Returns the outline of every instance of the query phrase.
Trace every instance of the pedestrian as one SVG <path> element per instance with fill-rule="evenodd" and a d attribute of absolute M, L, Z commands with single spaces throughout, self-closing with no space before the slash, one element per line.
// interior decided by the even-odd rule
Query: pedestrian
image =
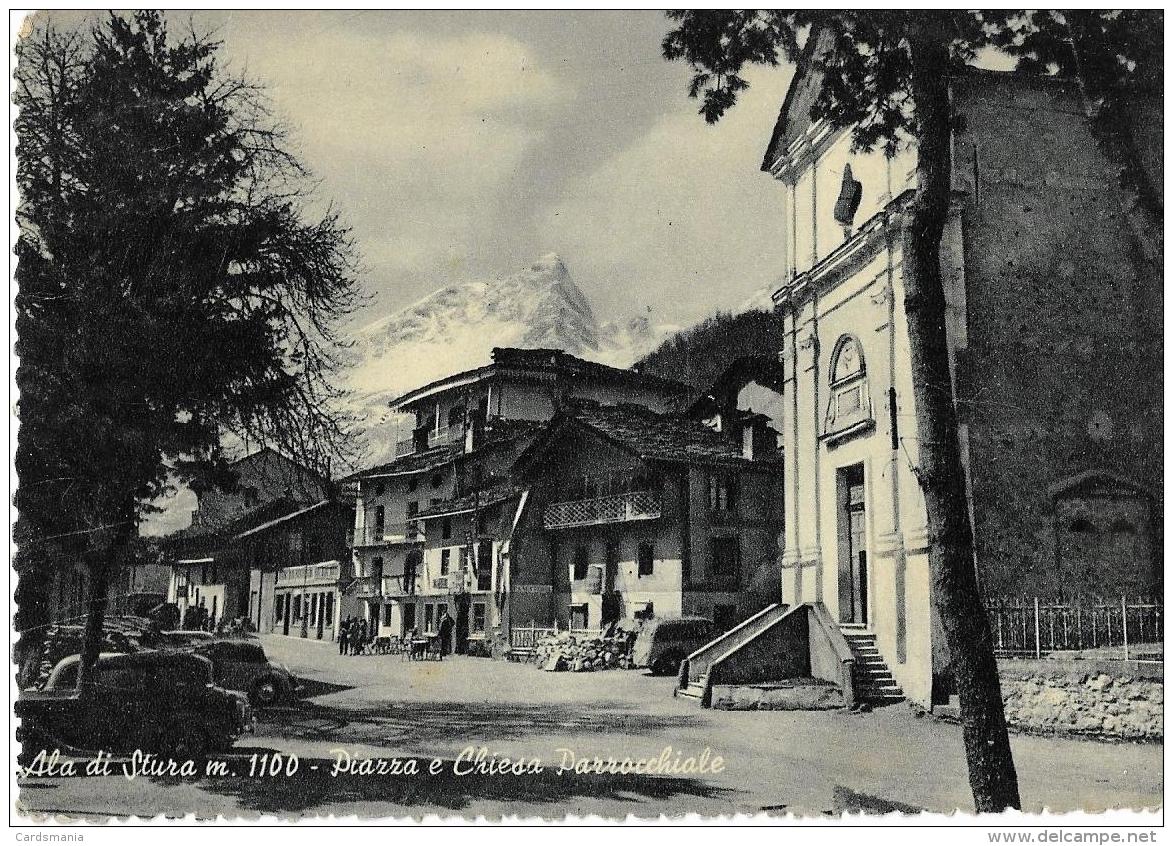
<path fill-rule="evenodd" d="M 338 639 L 339 643 L 339 655 L 346 655 L 347 653 L 349 632 L 348 631 L 349 621 L 347 620 L 342 623 L 340 627 Z"/>
<path fill-rule="evenodd" d="M 451 646 L 449 641 L 454 625 L 454 620 L 446 610 L 438 628 L 440 641 L 440 654 L 443 656 L 451 652 Z"/>

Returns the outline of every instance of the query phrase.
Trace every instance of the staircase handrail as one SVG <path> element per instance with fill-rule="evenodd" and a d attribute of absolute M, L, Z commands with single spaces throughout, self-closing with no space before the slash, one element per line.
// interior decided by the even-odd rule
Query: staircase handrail
<path fill-rule="evenodd" d="M 689 674 L 683 679 L 686 685 L 689 678 L 698 678 L 706 673 L 712 661 L 706 663 L 705 660 L 718 645 L 739 637 L 744 634 L 749 627 L 753 626 L 763 618 L 781 609 L 785 612 L 785 607 L 780 603 L 772 603 L 731 629 L 723 633 L 691 653 L 686 660 L 689 667 Z M 759 630 L 755 630 L 750 637 L 756 636 Z M 738 639 L 736 645 L 740 645 L 742 640 Z M 698 671 L 698 662 L 701 666 Z"/>
<path fill-rule="evenodd" d="M 820 602 L 811 603 L 812 613 L 819 623 L 818 627 L 824 632 L 831 647 L 838 657 L 840 662 L 841 685 L 844 703 L 849 707 L 855 703 L 856 699 L 854 687 L 854 671 L 855 657 L 846 639 L 838 625 L 833 619 L 825 605 Z"/>

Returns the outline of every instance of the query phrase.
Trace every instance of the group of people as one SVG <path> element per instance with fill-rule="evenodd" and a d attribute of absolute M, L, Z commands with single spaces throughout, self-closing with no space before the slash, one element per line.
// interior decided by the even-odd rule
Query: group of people
<path fill-rule="evenodd" d="M 339 630 L 338 641 L 340 655 L 358 655 L 363 653 L 369 644 L 376 639 L 378 626 L 372 621 L 353 617 L 349 617 L 342 622 Z"/>

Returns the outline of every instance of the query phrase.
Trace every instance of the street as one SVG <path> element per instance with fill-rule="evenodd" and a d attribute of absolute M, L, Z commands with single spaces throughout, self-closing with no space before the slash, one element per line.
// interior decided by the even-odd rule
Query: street
<path fill-rule="evenodd" d="M 338 656 L 335 644 L 272 636 L 262 638 L 270 657 L 286 664 L 306 685 L 300 703 L 260 711 L 256 735 L 245 736 L 223 760 L 229 774 L 188 778 L 142 775 L 128 781 L 119 768 L 109 776 L 22 779 L 20 805 L 30 815 L 181 815 L 241 817 L 361 814 L 365 817 L 461 816 L 561 818 L 564 814 L 657 817 L 661 808 L 709 815 L 768 811 L 781 814 L 972 809 L 959 726 L 914 716 L 904 703 L 861 715 L 842 712 L 726 712 L 706 710 L 671 696 L 674 679 L 648 677 L 641 672 L 545 673 L 531 666 L 458 656 L 439 662 L 403 662 L 400 656 Z M 1158 807 L 1161 793 L 1161 747 L 1019 736 L 1013 739 L 1024 811 Z M 678 760 L 674 774 L 574 772 L 573 762 L 596 758 Z M 505 757 L 531 762 L 523 774 L 485 772 Z M 365 771 L 356 764 L 366 758 L 382 760 L 384 772 Z M 486 747 L 480 768 L 464 749 Z M 352 768 L 335 773 L 340 758 Z M 298 771 L 286 775 L 293 754 Z"/>

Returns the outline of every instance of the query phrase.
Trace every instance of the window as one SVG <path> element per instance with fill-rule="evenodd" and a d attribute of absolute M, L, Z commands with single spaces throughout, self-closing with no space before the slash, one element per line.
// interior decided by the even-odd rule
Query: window
<path fill-rule="evenodd" d="M 447 418 L 448 426 L 451 427 L 462 426 L 464 419 L 464 412 L 462 407 L 458 406 L 454 406 L 449 410 Z"/>
<path fill-rule="evenodd" d="M 424 627 L 425 631 L 429 632 L 433 631 L 435 616 L 435 606 L 431 604 L 425 604 Z"/>
<path fill-rule="evenodd" d="M 476 589 L 482 591 L 492 590 L 493 550 L 493 541 L 485 539 L 478 544 L 476 564 L 477 582 Z"/>
<path fill-rule="evenodd" d="M 302 614 L 302 596 L 298 594 L 294 596 L 293 613 L 293 619 L 296 621 L 300 621 Z"/>
<path fill-rule="evenodd" d="M 374 529 L 376 540 L 382 539 L 384 535 L 385 523 L 385 509 L 383 505 L 378 505 L 375 509 L 375 514 Z"/>
<path fill-rule="evenodd" d="M 651 576 L 654 571 L 654 558 L 655 556 L 653 543 L 647 541 L 640 543 L 638 550 L 638 576 Z"/>
<path fill-rule="evenodd" d="M 589 618 L 589 611 L 587 603 L 586 604 L 574 605 L 570 607 L 570 628 L 581 630 L 588 628 Z"/>
<path fill-rule="evenodd" d="M 432 488 L 438 488 L 441 486 L 443 479 L 441 474 L 437 473 L 432 476 L 431 480 L 431 484 Z"/>
<path fill-rule="evenodd" d="M 486 627 L 486 603 L 480 602 L 472 604 L 472 628 L 473 632 L 484 632 Z"/>
<path fill-rule="evenodd" d="M 417 516 L 419 512 L 419 501 L 408 501 L 406 504 L 406 516 L 408 520 L 410 520 Z"/>
<path fill-rule="evenodd" d="M 740 541 L 738 537 L 721 537 L 711 539 L 711 576 L 714 583 L 726 586 L 734 586 L 738 584 L 740 572 Z"/>
<path fill-rule="evenodd" d="M 415 492 L 418 487 L 418 478 L 414 477 L 408 481 L 408 488 L 409 492 Z"/>
<path fill-rule="evenodd" d="M 830 361 L 830 396 L 824 428 L 824 435 L 838 435 L 875 425 L 872 421 L 864 357 L 858 340 L 851 335 L 843 335 L 836 344 Z"/>
<path fill-rule="evenodd" d="M 403 607 L 403 625 L 405 634 L 415 628 L 416 624 L 416 608 L 415 604 L 405 604 Z"/>
<path fill-rule="evenodd" d="M 441 525 L 441 533 L 442 539 L 450 539 L 452 536 L 452 524 L 450 518 L 443 518 Z"/>
<path fill-rule="evenodd" d="M 283 617 L 284 611 L 285 599 L 285 595 L 277 595 L 275 599 L 274 610 L 274 623 L 279 623 Z"/>
<path fill-rule="evenodd" d="M 450 569 L 451 549 L 441 549 L 440 568 L 440 575 L 443 576 L 448 574 Z"/>
<path fill-rule="evenodd" d="M 589 566 L 589 552 L 586 546 L 580 545 L 575 547 L 573 563 L 573 580 L 586 580 Z"/>
<path fill-rule="evenodd" d="M 708 489 L 710 510 L 725 512 L 734 510 L 736 506 L 736 483 L 733 478 L 712 473 L 709 477 L 709 485 Z"/>
<path fill-rule="evenodd" d="M 374 487 L 374 492 L 375 496 L 383 496 L 385 492 L 385 484 L 382 482 L 378 482 Z"/>
<path fill-rule="evenodd" d="M 388 627 L 392 625 L 392 614 L 393 604 L 385 604 L 383 607 L 384 614 L 383 615 L 383 626 Z"/>
<path fill-rule="evenodd" d="M 333 625 L 334 617 L 334 593 L 327 593 L 325 596 L 325 621 L 326 625 L 331 626 Z"/>

